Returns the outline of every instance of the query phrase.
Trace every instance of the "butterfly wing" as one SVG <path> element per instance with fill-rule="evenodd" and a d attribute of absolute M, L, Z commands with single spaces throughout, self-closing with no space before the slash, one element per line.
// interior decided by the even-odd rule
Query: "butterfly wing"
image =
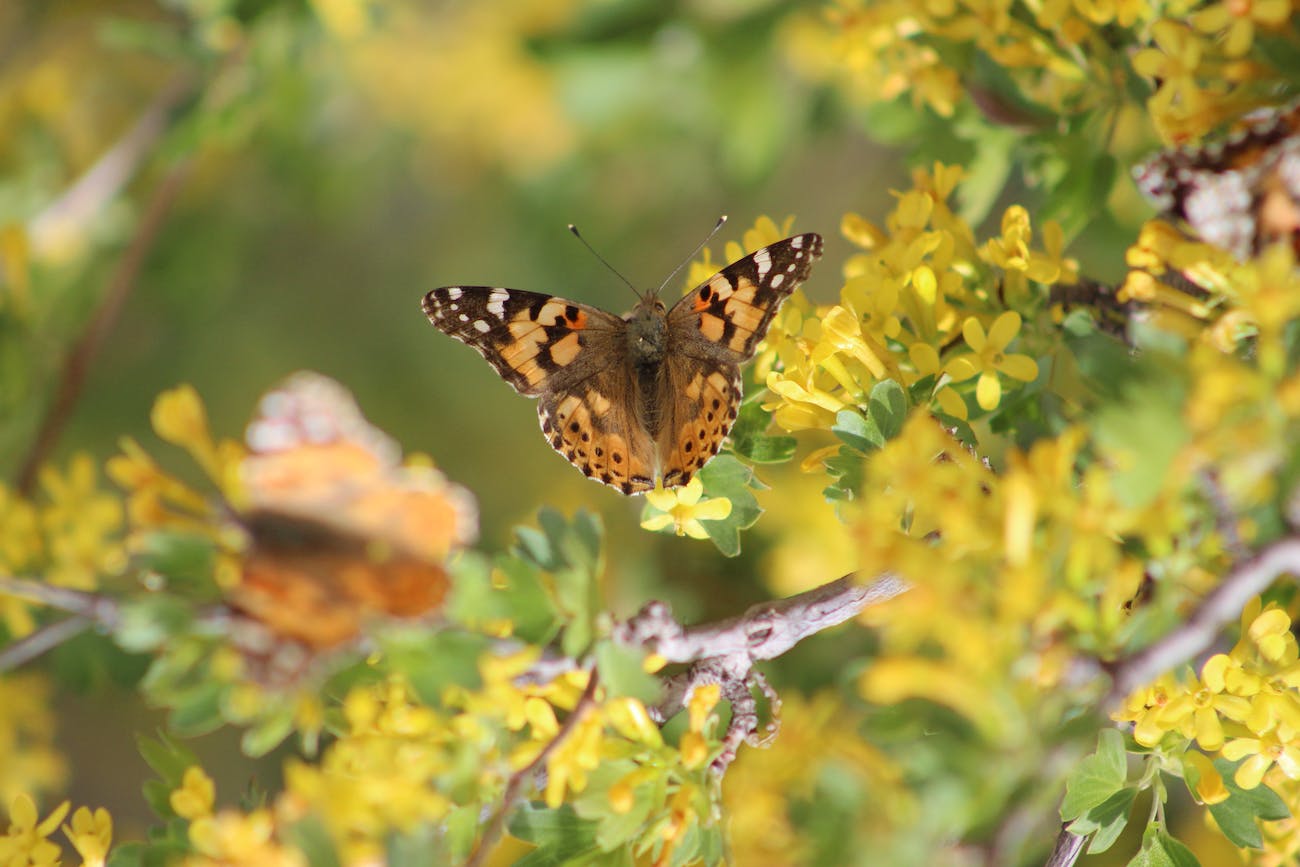
<path fill-rule="evenodd" d="M 821 255 L 823 244 L 821 236 L 811 233 L 791 237 L 761 249 L 728 266 L 678 301 L 668 313 L 671 346 L 665 361 L 665 374 L 660 381 L 662 405 L 669 409 L 665 424 L 661 427 L 656 445 L 660 470 L 665 488 L 685 484 L 720 448 L 735 421 L 742 395 L 739 363 L 752 357 L 782 302 L 808 277 L 813 262 Z"/>
<path fill-rule="evenodd" d="M 399 446 L 365 419 L 349 393 L 338 383 L 316 374 L 300 373 L 265 396 L 246 434 L 249 454 L 241 463 L 244 500 L 238 517 L 248 535 L 240 583 L 230 591 L 230 604 L 280 635 L 322 649 L 355 638 L 368 618 L 383 615 L 411 618 L 439 608 L 450 583 L 441 563 L 452 549 L 473 540 L 477 518 L 470 495 L 430 467 L 401 467 Z"/>
<path fill-rule="evenodd" d="M 725 359 L 737 363 L 750 359 L 782 302 L 808 277 L 813 262 L 820 257 L 824 245 L 820 235 L 810 233 L 791 237 L 763 248 L 731 264 L 679 300 L 667 314 L 672 341 L 669 356 L 684 354 L 700 358 Z"/>
<path fill-rule="evenodd" d="M 629 494 L 653 487 L 654 445 L 628 400 L 632 393 L 631 372 L 626 359 L 626 323 L 620 318 L 596 308 L 544 294 L 488 287 L 445 287 L 428 292 L 421 305 L 430 321 L 446 334 L 473 347 L 521 394 L 539 397 L 538 416 L 547 443 L 586 475 Z"/>
<path fill-rule="evenodd" d="M 441 287 L 425 294 L 421 307 L 431 323 L 449 336 L 471 346 L 483 356 L 498 374 L 521 394 L 535 396 L 587 378 L 615 360 L 607 352 L 625 327 L 621 319 L 597 308 L 545 294 L 491 287 Z"/>

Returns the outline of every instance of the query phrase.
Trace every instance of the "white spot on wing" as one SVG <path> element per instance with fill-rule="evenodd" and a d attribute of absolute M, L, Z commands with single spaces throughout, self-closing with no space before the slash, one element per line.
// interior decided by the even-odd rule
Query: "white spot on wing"
<path fill-rule="evenodd" d="M 485 320 L 476 320 L 473 324 L 474 328 L 481 333 L 486 333 L 492 328 Z"/>
<path fill-rule="evenodd" d="M 790 244 L 792 248 L 797 250 L 802 249 L 804 240 L 802 236 L 797 236 L 791 239 Z"/>
<path fill-rule="evenodd" d="M 447 296 L 452 300 L 456 300 L 460 298 L 463 293 L 461 288 L 457 287 L 449 287 L 447 290 Z"/>
<path fill-rule="evenodd" d="M 776 274 L 771 278 L 770 285 L 773 288 L 779 288 L 784 281 L 784 274 Z"/>
<path fill-rule="evenodd" d="M 758 251 L 754 254 L 753 259 L 757 268 L 757 273 L 760 280 L 765 277 L 771 267 L 770 253 L 766 247 Z"/>
<path fill-rule="evenodd" d="M 504 319 L 505 315 L 504 306 L 505 302 L 510 296 L 509 291 L 504 289 L 493 289 L 489 294 L 486 309 L 491 313 L 499 318 Z"/>

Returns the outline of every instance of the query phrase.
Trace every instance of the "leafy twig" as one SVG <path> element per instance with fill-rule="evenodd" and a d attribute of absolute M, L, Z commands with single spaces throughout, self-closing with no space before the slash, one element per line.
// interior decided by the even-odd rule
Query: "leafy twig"
<path fill-rule="evenodd" d="M 594 666 L 590 669 L 587 685 L 573 709 L 555 735 L 528 765 L 512 774 L 507 783 L 500 806 L 489 822 L 478 845 L 465 863 L 465 867 L 480 867 L 503 834 L 509 815 L 524 788 L 535 776 L 555 749 L 569 736 L 589 710 L 596 705 L 594 698 L 598 683 L 598 675 Z"/>

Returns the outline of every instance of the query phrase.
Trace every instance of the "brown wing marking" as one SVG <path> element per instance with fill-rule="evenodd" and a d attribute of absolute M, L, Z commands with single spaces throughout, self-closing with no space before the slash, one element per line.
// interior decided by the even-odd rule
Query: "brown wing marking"
<path fill-rule="evenodd" d="M 663 487 L 668 488 L 683 485 L 719 451 L 735 420 L 741 397 L 741 377 L 737 365 L 685 360 L 670 363 L 666 387 L 672 412 L 659 436 L 658 449 Z"/>
<path fill-rule="evenodd" d="M 620 407 L 614 399 L 615 384 L 609 376 L 596 376 L 576 385 L 573 390 L 544 394 L 539 402 L 538 413 L 543 434 L 552 447 L 587 476 L 631 495 L 654 488 L 654 447 L 648 435 L 628 416 L 626 407 Z"/>

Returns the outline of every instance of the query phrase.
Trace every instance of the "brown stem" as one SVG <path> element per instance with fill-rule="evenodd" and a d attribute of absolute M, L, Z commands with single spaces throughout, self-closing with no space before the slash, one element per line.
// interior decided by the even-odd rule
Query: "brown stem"
<path fill-rule="evenodd" d="M 598 681 L 597 669 L 593 666 L 589 671 L 588 683 L 577 703 L 552 740 L 548 742 L 528 765 L 511 775 L 507 783 L 501 804 L 489 822 L 478 845 L 465 863 L 465 867 L 480 867 L 503 834 L 509 815 L 523 788 L 543 766 L 551 754 L 573 731 L 585 715 L 596 704 L 594 699 Z"/>
<path fill-rule="evenodd" d="M 86 329 L 73 347 L 65 363 L 54 398 L 48 408 L 15 482 L 16 490 L 23 495 L 31 495 L 38 469 L 49 457 L 83 389 L 91 363 L 110 334 L 127 299 L 135 286 L 140 270 L 162 227 L 187 174 L 188 161 L 183 161 L 170 169 L 156 188 L 133 238 L 115 268 L 100 306 Z"/>

